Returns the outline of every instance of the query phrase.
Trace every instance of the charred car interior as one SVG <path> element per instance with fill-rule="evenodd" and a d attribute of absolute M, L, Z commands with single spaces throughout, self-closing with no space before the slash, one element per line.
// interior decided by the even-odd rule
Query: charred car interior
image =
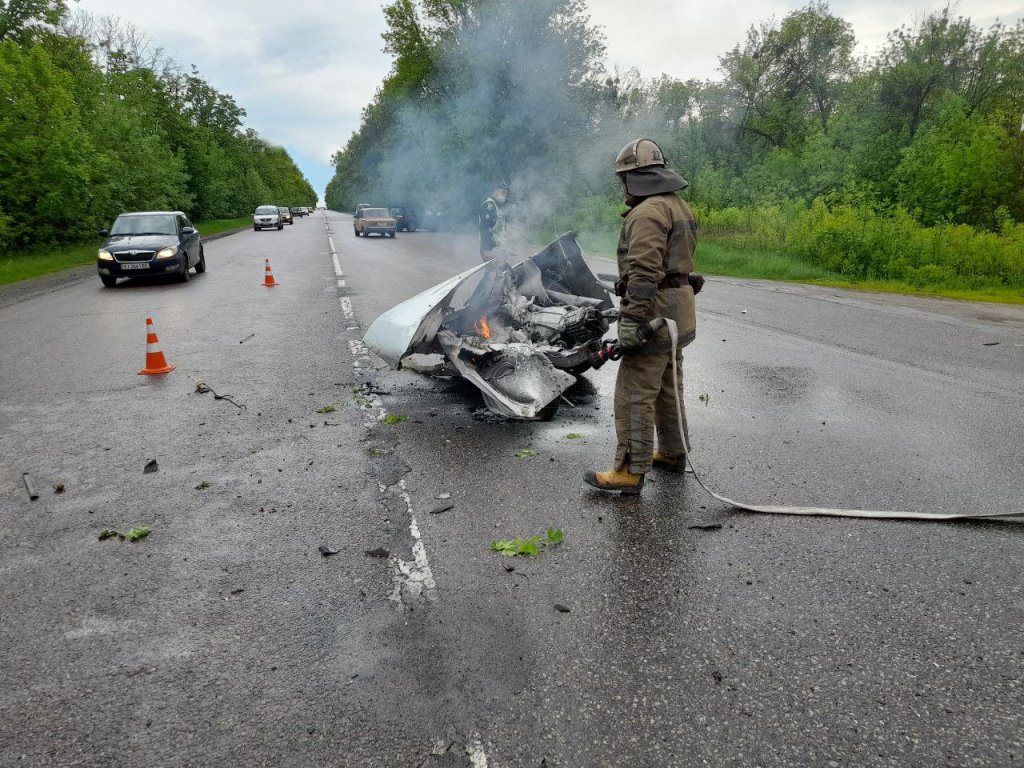
<path fill-rule="evenodd" d="M 400 304 L 378 317 L 364 335 L 365 344 L 396 369 L 411 355 L 442 355 L 447 372 L 460 375 L 478 387 L 488 408 L 496 414 L 517 419 L 540 419 L 552 417 L 564 392 L 575 383 L 576 377 L 602 362 L 602 338 L 618 315 L 608 288 L 598 280 L 585 261 L 572 233 L 560 237 L 535 255 L 512 266 L 494 261 L 472 268 Z"/>

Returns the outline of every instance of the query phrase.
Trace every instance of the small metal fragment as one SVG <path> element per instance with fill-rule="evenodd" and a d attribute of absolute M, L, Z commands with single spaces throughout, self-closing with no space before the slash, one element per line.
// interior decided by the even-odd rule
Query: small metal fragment
<path fill-rule="evenodd" d="M 144 472 L 145 474 L 158 472 L 159 468 L 157 461 L 154 459 L 148 461 L 144 467 Z"/>
<path fill-rule="evenodd" d="M 722 525 L 718 523 L 702 523 L 688 526 L 689 529 L 704 530 L 718 530 L 722 529 Z"/>
<path fill-rule="evenodd" d="M 319 545 L 318 550 L 322 556 L 326 557 L 340 553 L 338 549 L 333 548 L 326 545 Z"/>
<path fill-rule="evenodd" d="M 365 551 L 366 556 L 374 558 L 385 558 L 389 557 L 390 553 L 389 551 L 383 548 L 377 548 L 377 549 Z"/>
<path fill-rule="evenodd" d="M 433 515 L 440 514 L 450 510 L 455 506 L 451 503 L 447 503 L 438 506 L 430 510 L 429 513 Z"/>
<path fill-rule="evenodd" d="M 39 498 L 39 494 L 35 489 L 30 476 L 26 471 L 23 475 L 23 481 L 30 500 L 34 501 Z"/>
<path fill-rule="evenodd" d="M 561 613 L 567 613 L 572 612 L 570 608 L 562 604 L 554 604 L 555 610 Z"/>
<path fill-rule="evenodd" d="M 255 337 L 255 335 L 257 334 L 253 333 L 238 342 L 240 343 L 238 344 L 242 344 L 251 339 Z"/>

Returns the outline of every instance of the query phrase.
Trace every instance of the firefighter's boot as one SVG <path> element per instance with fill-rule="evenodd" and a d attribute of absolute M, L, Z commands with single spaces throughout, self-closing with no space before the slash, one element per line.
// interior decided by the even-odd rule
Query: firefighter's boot
<path fill-rule="evenodd" d="M 592 487 L 605 491 L 618 491 L 625 495 L 640 495 L 644 482 L 644 475 L 631 473 L 625 465 L 611 470 L 598 472 L 588 471 L 585 475 L 585 482 Z"/>
<path fill-rule="evenodd" d="M 681 474 L 685 472 L 686 463 L 686 459 L 685 455 L 675 456 L 663 456 L 658 450 L 654 450 L 652 457 L 652 463 L 654 468 L 669 472 Z"/>

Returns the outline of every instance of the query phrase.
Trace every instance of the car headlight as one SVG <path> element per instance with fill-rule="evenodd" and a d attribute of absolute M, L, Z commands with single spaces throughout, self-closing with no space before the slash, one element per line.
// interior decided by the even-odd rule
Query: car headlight
<path fill-rule="evenodd" d="M 110 261 L 115 260 L 111 253 L 105 250 L 99 250 L 98 255 L 98 260 Z"/>
<path fill-rule="evenodd" d="M 156 255 L 156 259 L 162 259 L 171 258 L 177 255 L 178 251 L 177 246 L 172 246 L 163 249 L 159 251 Z"/>

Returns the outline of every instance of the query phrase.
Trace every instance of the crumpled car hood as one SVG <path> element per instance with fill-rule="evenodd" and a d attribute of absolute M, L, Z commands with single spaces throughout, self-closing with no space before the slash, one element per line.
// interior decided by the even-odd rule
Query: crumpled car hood
<path fill-rule="evenodd" d="M 586 343 L 608 329 L 601 313 L 614 307 L 609 291 L 590 270 L 572 233 L 553 241 L 539 253 L 512 266 L 491 262 L 473 267 L 397 305 L 377 318 L 364 335 L 364 343 L 395 369 L 401 367 L 402 360 L 410 354 L 443 354 L 452 368 L 479 388 L 489 409 L 505 417 L 536 419 L 575 382 L 575 372 L 589 367 Z"/>

